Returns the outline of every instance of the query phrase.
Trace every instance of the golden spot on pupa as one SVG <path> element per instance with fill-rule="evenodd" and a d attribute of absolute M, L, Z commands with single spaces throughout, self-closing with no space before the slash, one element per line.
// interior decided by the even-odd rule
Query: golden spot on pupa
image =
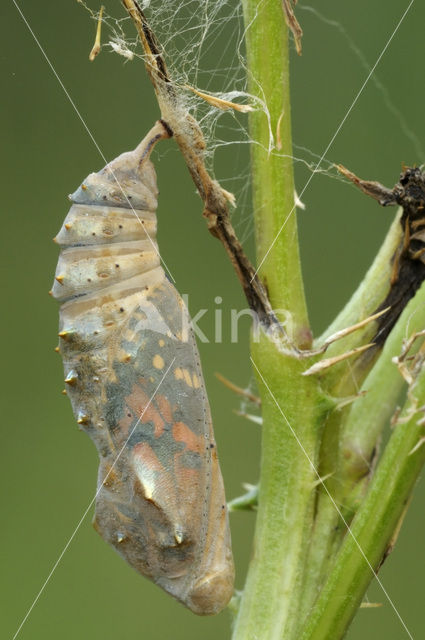
<path fill-rule="evenodd" d="M 196 389 L 200 388 L 200 381 L 197 375 L 195 374 L 193 374 L 193 387 Z"/>
<path fill-rule="evenodd" d="M 58 333 L 58 336 L 64 340 L 68 340 L 72 335 L 74 333 L 73 330 L 63 330 Z"/>
<path fill-rule="evenodd" d="M 89 423 L 89 416 L 80 411 L 78 415 L 77 422 L 80 425 L 88 425 Z"/>
<path fill-rule="evenodd" d="M 78 375 L 74 370 L 70 370 L 66 377 L 65 378 L 65 383 L 71 385 L 75 385 L 78 379 Z"/>
<path fill-rule="evenodd" d="M 193 385 L 191 377 L 189 372 L 187 369 L 183 369 L 183 373 L 184 379 L 186 383 L 189 387 L 193 387 Z"/>
<path fill-rule="evenodd" d="M 156 354 L 153 359 L 153 366 L 157 369 L 163 369 L 165 364 L 163 358 L 158 354 Z"/>
<path fill-rule="evenodd" d="M 161 338 L 158 342 L 159 346 L 162 347 L 165 345 L 165 341 L 162 339 Z"/>

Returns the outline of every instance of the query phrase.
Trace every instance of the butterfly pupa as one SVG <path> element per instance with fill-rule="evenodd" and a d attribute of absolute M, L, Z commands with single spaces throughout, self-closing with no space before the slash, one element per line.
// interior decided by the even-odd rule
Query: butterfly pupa
<path fill-rule="evenodd" d="M 234 572 L 227 509 L 208 402 L 198 352 L 186 307 L 162 268 L 155 238 L 157 198 L 156 174 L 148 156 L 156 141 L 168 135 L 162 123 L 158 122 L 135 150 L 121 155 L 97 173 L 92 173 L 70 197 L 72 205 L 56 240 L 61 248 L 52 294 L 60 303 L 60 352 L 63 358 L 67 390 L 77 422 L 94 442 L 100 458 L 94 522 L 95 529 L 136 570 L 153 581 L 198 615 L 216 614 L 226 606 L 233 592 Z"/>

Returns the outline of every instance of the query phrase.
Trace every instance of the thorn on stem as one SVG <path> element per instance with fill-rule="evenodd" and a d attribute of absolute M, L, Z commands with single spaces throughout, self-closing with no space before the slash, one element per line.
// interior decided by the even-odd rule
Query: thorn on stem
<path fill-rule="evenodd" d="M 257 396 L 251 393 L 251 392 L 236 385 L 226 378 L 220 373 L 216 372 L 215 375 L 218 380 L 225 386 L 232 391 L 238 395 L 243 397 L 253 403 L 259 406 L 261 405 L 261 399 Z"/>
<path fill-rule="evenodd" d="M 316 374 L 321 373 L 325 370 L 347 359 L 359 354 L 368 349 L 374 346 L 374 343 L 370 343 L 359 347 L 355 348 L 347 352 L 331 358 L 324 359 L 318 362 L 313 365 L 308 369 L 302 373 L 303 376 L 307 376 Z"/>

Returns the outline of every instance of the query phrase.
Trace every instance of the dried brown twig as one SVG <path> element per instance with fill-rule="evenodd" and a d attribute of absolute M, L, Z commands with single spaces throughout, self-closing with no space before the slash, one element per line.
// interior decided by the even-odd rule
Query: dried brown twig
<path fill-rule="evenodd" d="M 292 6 L 297 4 L 297 0 L 282 0 L 282 4 L 286 22 L 293 35 L 295 43 L 297 53 L 301 56 L 302 50 L 301 39 L 303 35 L 303 31 L 294 13 Z"/>
<path fill-rule="evenodd" d="M 425 173 L 418 167 L 404 167 L 398 182 L 393 188 L 389 189 L 378 182 L 363 180 L 341 165 L 337 165 L 337 169 L 367 195 L 378 201 L 383 206 L 400 205 L 403 210 L 400 222 L 403 233 L 400 243 L 392 257 L 392 272 L 390 280 L 388 294 L 376 311 L 376 313 L 390 306 L 390 311 L 384 315 L 378 321 L 378 330 L 373 340 L 378 346 L 382 346 L 409 301 L 413 298 L 425 279 Z"/>
<path fill-rule="evenodd" d="M 137 29 L 145 54 L 145 66 L 154 87 L 161 114 L 161 119 L 164 125 L 175 138 L 194 182 L 204 203 L 204 215 L 207 220 L 209 231 L 221 241 L 231 260 L 243 288 L 249 305 L 265 328 L 281 332 L 280 324 L 273 312 L 265 287 L 258 277 L 253 266 L 245 254 L 231 223 L 226 201 L 231 197 L 209 174 L 205 166 L 204 157 L 206 145 L 200 127 L 196 121 L 188 112 L 170 79 L 160 46 L 141 8 L 135 0 L 122 0 Z"/>

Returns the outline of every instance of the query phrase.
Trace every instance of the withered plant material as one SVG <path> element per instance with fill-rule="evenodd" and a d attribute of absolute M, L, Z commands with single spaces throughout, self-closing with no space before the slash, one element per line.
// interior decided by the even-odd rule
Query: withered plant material
<path fill-rule="evenodd" d="M 228 194 L 221 187 L 217 181 L 212 179 L 205 166 L 204 155 L 206 145 L 200 127 L 194 118 L 188 113 L 169 76 L 159 43 L 148 22 L 141 8 L 135 0 L 122 0 L 137 29 L 145 54 L 145 65 L 149 76 L 153 84 L 161 112 L 162 120 L 175 138 L 194 182 L 204 203 L 204 215 L 207 220 L 209 231 L 221 241 L 230 258 L 241 283 L 249 305 L 265 328 L 282 334 L 282 329 L 272 309 L 266 289 L 246 255 L 231 223 L 227 204 Z"/>
<path fill-rule="evenodd" d="M 383 301 L 376 311 L 390 307 L 389 311 L 377 320 L 378 329 L 373 341 L 377 346 L 382 346 L 396 323 L 403 310 L 418 290 L 425 279 L 425 173 L 419 168 L 405 168 L 401 174 L 399 181 L 391 190 L 377 182 L 363 180 L 339 164 L 338 170 L 365 193 L 376 200 L 383 206 L 398 205 L 402 207 L 403 211 L 400 221 L 403 232 L 403 237 L 392 258 L 392 271 L 388 293 Z"/>
<path fill-rule="evenodd" d="M 298 56 L 302 54 L 302 50 L 301 39 L 303 35 L 303 31 L 294 13 L 292 6 L 297 4 L 297 0 L 282 0 L 282 4 L 286 22 L 293 35 Z"/>

